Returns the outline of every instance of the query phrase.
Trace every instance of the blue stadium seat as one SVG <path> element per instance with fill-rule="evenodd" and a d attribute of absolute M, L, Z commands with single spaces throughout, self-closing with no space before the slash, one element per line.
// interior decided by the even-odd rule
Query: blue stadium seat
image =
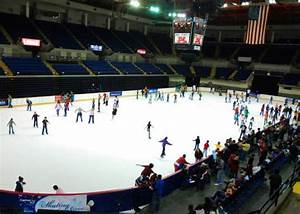
<path fill-rule="evenodd" d="M 172 39 L 168 36 L 166 34 L 156 33 L 149 33 L 148 35 L 157 46 L 163 54 L 168 55 L 172 54 Z"/>
<path fill-rule="evenodd" d="M 157 54 L 157 52 L 155 48 L 153 46 L 149 40 L 149 38 L 145 36 L 145 35 L 140 32 L 136 31 L 130 31 L 129 34 L 135 39 L 139 41 L 140 41 L 140 43 L 144 45 L 147 50 L 147 51 L 152 53 Z"/>
<path fill-rule="evenodd" d="M 186 75 L 191 72 L 190 71 L 190 70 L 188 65 L 182 65 L 184 64 L 180 65 L 179 64 L 177 65 L 172 65 L 172 66 L 176 71 L 178 73 L 185 76 Z"/>
<path fill-rule="evenodd" d="M 0 32 L 0 44 L 9 44 L 8 40 L 6 39 L 4 35 Z"/>
<path fill-rule="evenodd" d="M 286 74 L 280 82 L 282 84 L 288 85 L 292 85 L 296 86 L 300 80 L 300 74 Z"/>
<path fill-rule="evenodd" d="M 96 61 L 88 60 L 83 63 L 89 68 L 96 74 L 103 75 L 101 74 L 107 75 L 112 74 L 117 75 L 119 74 L 109 63 L 104 60 Z"/>
<path fill-rule="evenodd" d="M 5 76 L 5 74 L 2 68 L 0 66 L 0 76 Z"/>
<path fill-rule="evenodd" d="M 65 64 L 57 63 L 52 65 L 54 69 L 62 75 L 87 75 L 88 73 L 83 67 L 78 64 Z"/>
<path fill-rule="evenodd" d="M 216 74 L 215 78 L 218 79 L 223 79 L 227 80 L 232 73 L 233 73 L 233 69 L 227 68 L 216 68 Z"/>
<path fill-rule="evenodd" d="M 109 47 L 110 48 L 115 52 L 126 53 L 132 53 L 121 41 L 122 38 L 119 38 L 114 35 L 111 31 L 103 28 L 93 27 L 89 27 L 92 31 L 104 41 Z"/>
<path fill-rule="evenodd" d="M 167 66 L 169 65 L 163 64 L 157 64 L 155 65 L 161 69 L 161 70 L 167 74 L 170 74 L 171 75 L 175 73 Z"/>
<path fill-rule="evenodd" d="M 3 60 L 7 66 L 11 69 L 14 75 L 50 75 L 52 74 L 48 69 L 41 61 L 40 59 L 36 58 L 27 58 L 9 57 L 3 57 Z"/>
<path fill-rule="evenodd" d="M 210 67 L 194 66 L 193 66 L 195 70 L 197 76 L 199 77 L 199 76 L 203 78 L 207 78 L 210 77 L 211 72 L 211 68 Z"/>
<path fill-rule="evenodd" d="M 69 24 L 65 24 L 66 26 L 75 36 L 88 50 L 90 46 L 91 45 L 100 45 L 104 46 L 94 35 L 87 27 L 83 25 L 73 24 L 67 23 Z"/>
<path fill-rule="evenodd" d="M 131 63 L 127 62 L 113 62 L 111 63 L 125 74 L 143 74 L 143 72 L 136 67 Z"/>
<path fill-rule="evenodd" d="M 246 70 L 239 70 L 234 77 L 234 80 L 240 81 L 244 81 L 247 80 L 250 75 L 252 71 L 250 70 L 244 69 Z"/>
<path fill-rule="evenodd" d="M 219 55 L 218 57 L 226 59 L 230 59 L 230 57 L 238 47 L 238 45 L 234 44 L 223 44 L 219 45 Z"/>
<path fill-rule="evenodd" d="M 58 23 L 49 22 L 41 21 L 36 21 L 39 27 L 45 34 L 48 37 L 55 47 L 59 48 L 74 49 L 80 50 L 82 49 L 75 39 L 70 35 L 62 24 Z"/>
<path fill-rule="evenodd" d="M 142 70 L 148 74 L 163 74 L 163 72 L 157 67 L 152 64 L 148 63 L 135 63 L 135 65 L 142 69 Z"/>
<path fill-rule="evenodd" d="M 262 60 L 263 63 L 278 64 L 286 64 L 286 65 L 290 64 L 293 57 L 296 52 L 297 49 L 298 48 L 292 45 L 283 45 L 285 46 L 280 45 L 278 46 L 271 46 Z"/>
<path fill-rule="evenodd" d="M 40 35 L 36 29 L 32 24 L 29 19 L 24 16 L 9 14 L 0 13 L 0 22 L 15 42 L 17 42 L 20 38 L 24 37 L 43 40 L 41 35 Z"/>

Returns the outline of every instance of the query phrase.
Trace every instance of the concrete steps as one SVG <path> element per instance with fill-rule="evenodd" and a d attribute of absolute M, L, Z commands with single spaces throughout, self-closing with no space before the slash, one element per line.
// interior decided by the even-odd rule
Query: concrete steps
<path fill-rule="evenodd" d="M 6 76 L 13 76 L 13 73 L 10 68 L 6 65 L 2 59 L 0 59 L 0 66 L 3 70 Z"/>

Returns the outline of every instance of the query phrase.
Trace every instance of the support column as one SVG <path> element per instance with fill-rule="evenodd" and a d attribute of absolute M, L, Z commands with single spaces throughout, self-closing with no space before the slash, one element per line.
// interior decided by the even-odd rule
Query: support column
<path fill-rule="evenodd" d="M 129 32 L 130 30 L 130 22 L 126 22 L 126 32 Z"/>
<path fill-rule="evenodd" d="M 221 42 L 222 40 L 222 31 L 219 31 L 218 38 L 218 42 Z"/>
<path fill-rule="evenodd" d="M 111 28 L 111 18 L 109 16 L 107 19 L 107 29 L 110 30 Z"/>
<path fill-rule="evenodd" d="M 275 37 L 275 32 L 273 30 L 271 36 L 271 41 L 269 42 L 274 43 Z"/>
<path fill-rule="evenodd" d="M 85 26 L 88 26 L 88 13 L 84 13 L 84 20 L 83 21 L 85 22 L 83 22 Z"/>
<path fill-rule="evenodd" d="M 143 32 L 145 36 L 148 34 L 148 25 L 144 25 L 144 32 Z"/>
<path fill-rule="evenodd" d="M 26 1 L 26 17 L 29 18 L 30 18 L 30 2 L 28 1 Z"/>

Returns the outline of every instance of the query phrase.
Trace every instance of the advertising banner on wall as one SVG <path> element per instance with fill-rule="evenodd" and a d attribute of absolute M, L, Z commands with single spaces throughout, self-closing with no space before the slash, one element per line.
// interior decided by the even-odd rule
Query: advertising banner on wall
<path fill-rule="evenodd" d="M 113 96 L 122 96 L 122 91 L 113 91 L 111 92 L 110 93 L 111 98 Z"/>
<path fill-rule="evenodd" d="M 7 106 L 8 104 L 8 103 L 7 99 L 0 99 L 0 106 Z"/>

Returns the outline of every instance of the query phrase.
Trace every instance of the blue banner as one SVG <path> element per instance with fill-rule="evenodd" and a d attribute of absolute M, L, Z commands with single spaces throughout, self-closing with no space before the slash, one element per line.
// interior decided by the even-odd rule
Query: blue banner
<path fill-rule="evenodd" d="M 149 93 L 151 94 L 152 93 L 157 93 L 158 91 L 158 89 L 149 89 Z"/>
<path fill-rule="evenodd" d="M 122 96 L 122 91 L 112 91 L 112 93 L 111 91 L 109 95 L 112 97 L 113 96 Z"/>
<path fill-rule="evenodd" d="M 0 99 L 0 106 L 7 106 L 8 104 L 8 103 L 7 99 Z"/>

